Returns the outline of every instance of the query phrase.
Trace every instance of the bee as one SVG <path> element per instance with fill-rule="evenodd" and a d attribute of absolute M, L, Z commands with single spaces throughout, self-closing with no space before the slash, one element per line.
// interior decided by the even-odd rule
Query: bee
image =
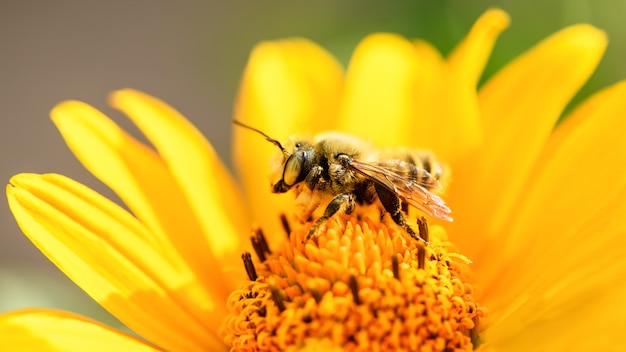
<path fill-rule="evenodd" d="M 354 211 L 357 205 L 370 205 L 378 202 L 397 224 L 405 229 L 414 239 L 428 243 L 417 234 L 406 221 L 409 205 L 427 214 L 446 221 L 452 221 L 451 211 L 442 198 L 433 192 L 441 190 L 448 175 L 447 167 L 437 160 L 433 154 L 427 151 L 402 148 L 392 148 L 386 149 L 376 148 L 366 141 L 356 137 L 336 132 L 326 132 L 309 139 L 299 139 L 291 138 L 286 146 L 259 130 L 233 119 L 234 124 L 258 133 L 281 150 L 280 160 L 276 164 L 274 170 L 277 180 L 271 184 L 271 192 L 276 193 L 284 193 L 293 189 L 296 195 L 296 217 L 303 223 L 312 219 L 312 213 L 325 201 L 329 201 L 323 213 L 310 228 L 304 240 L 309 240 L 330 217 L 339 212 L 350 214 Z"/>

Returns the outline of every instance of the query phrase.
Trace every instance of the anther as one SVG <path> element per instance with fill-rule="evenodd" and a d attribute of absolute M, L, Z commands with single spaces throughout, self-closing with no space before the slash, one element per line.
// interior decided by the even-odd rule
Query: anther
<path fill-rule="evenodd" d="M 425 257 L 426 253 L 425 246 L 423 245 L 418 245 L 417 248 L 418 250 L 417 254 L 418 268 L 420 269 L 424 269 L 425 267 Z"/>
<path fill-rule="evenodd" d="M 256 228 L 252 230 L 251 238 L 251 242 L 256 254 L 263 263 L 266 259 L 266 255 L 271 253 L 271 251 L 263 233 L 262 229 Z"/>
<path fill-rule="evenodd" d="M 274 285 L 270 285 L 271 296 L 272 300 L 273 300 L 277 307 L 281 312 L 285 310 L 284 300 L 278 287 Z"/>
<path fill-rule="evenodd" d="M 349 278 L 349 286 L 351 290 L 355 304 L 359 305 L 361 302 L 358 293 L 358 283 L 356 278 L 353 274 Z"/>
<path fill-rule="evenodd" d="M 392 269 L 394 278 L 395 278 L 400 281 L 399 264 L 398 254 L 391 256 L 392 262 Z"/>
<path fill-rule="evenodd" d="M 413 219 L 402 226 L 386 226 L 389 215 L 382 221 L 366 218 L 358 223 L 355 216 L 338 218 L 325 224 L 324 232 L 314 236 L 304 247 L 298 244 L 307 233 L 306 227 L 291 223 L 294 233 L 281 249 L 273 246 L 270 255 L 260 230 L 250 232 L 256 251 L 267 257 L 263 263 L 251 256 L 253 249 L 242 256 L 245 268 L 251 281 L 246 280 L 234 294 L 229 296 L 228 306 L 230 313 L 223 325 L 224 340 L 232 350 L 260 350 L 279 345 L 283 350 L 297 349 L 300 342 L 313 336 L 331 336 L 333 344 L 349 345 L 364 350 L 373 349 L 372 344 L 376 341 L 392 350 L 444 349 L 473 350 L 481 344 L 482 330 L 480 323 L 487 311 L 472 298 L 474 287 L 466 282 L 468 260 L 459 254 L 447 253 L 447 244 L 443 228 L 436 228 L 431 237 L 426 219 Z M 337 318 L 349 325 L 343 329 L 337 329 Z M 432 246 L 425 243 L 423 239 L 432 240 Z M 293 221 L 290 215 L 280 217 Z M 441 289 L 450 294 L 441 296 Z M 371 329 L 372 322 L 376 323 L 376 329 Z M 363 332 L 354 334 L 356 328 Z M 316 239 L 321 243 L 315 247 Z"/>
<path fill-rule="evenodd" d="M 291 233 L 291 227 L 288 219 L 285 213 L 281 213 L 280 216 L 281 225 L 286 233 L 288 239 Z"/>
<path fill-rule="evenodd" d="M 271 249 L 270 251 L 269 245 L 264 234 L 260 228 L 259 227 L 259 232 L 260 242 L 264 250 L 267 254 L 271 254 Z"/>
<path fill-rule="evenodd" d="M 316 290 L 314 290 L 310 292 L 313 297 L 317 303 L 320 303 L 323 297 L 322 293 Z"/>
<path fill-rule="evenodd" d="M 256 281 L 257 277 L 258 277 L 256 271 L 254 264 L 252 260 L 251 255 L 249 252 L 244 252 L 242 255 L 244 266 L 248 276 L 251 281 Z"/>
<path fill-rule="evenodd" d="M 426 218 L 422 216 L 422 217 L 417 219 L 418 231 L 419 231 L 419 235 L 427 244 L 429 241 L 429 235 L 427 222 Z"/>
<path fill-rule="evenodd" d="M 470 336 L 473 347 L 475 351 L 483 342 L 479 335 L 478 328 L 479 320 L 478 316 L 474 316 L 472 319 L 474 323 L 474 327 L 470 331 Z"/>
<path fill-rule="evenodd" d="M 257 311 L 257 313 L 260 315 L 258 316 L 265 317 L 267 314 L 267 310 L 265 306 L 260 307 Z"/>

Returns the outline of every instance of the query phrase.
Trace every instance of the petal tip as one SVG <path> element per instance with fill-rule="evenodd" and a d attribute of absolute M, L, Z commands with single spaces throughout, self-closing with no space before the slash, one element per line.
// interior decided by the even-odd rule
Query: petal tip
<path fill-rule="evenodd" d="M 50 118 L 56 123 L 58 120 L 68 116 L 76 114 L 77 110 L 82 108 L 86 104 L 82 102 L 75 100 L 68 100 L 57 103 L 50 111 Z"/>
<path fill-rule="evenodd" d="M 380 62 L 378 64 L 393 65 L 396 60 L 412 62 L 415 58 L 416 52 L 414 44 L 407 39 L 397 34 L 381 32 L 368 35 L 359 43 L 353 54 L 348 70 L 349 71 L 363 62 Z"/>
<path fill-rule="evenodd" d="M 365 37 L 359 45 L 359 47 L 366 47 L 370 46 L 379 47 L 377 46 L 386 47 L 398 47 L 396 46 L 410 47 L 410 42 L 405 38 L 397 34 L 391 33 L 382 32 L 371 34 Z"/>
<path fill-rule="evenodd" d="M 116 90 L 109 93 L 107 97 L 108 104 L 114 107 L 118 107 L 120 104 L 122 102 L 130 97 L 143 95 L 140 91 L 130 88 L 124 88 Z"/>
<path fill-rule="evenodd" d="M 501 9 L 497 8 L 491 8 L 484 13 L 479 19 L 476 23 L 482 26 L 488 27 L 498 32 L 500 32 L 507 28 L 510 24 L 510 17 L 508 13 Z"/>
<path fill-rule="evenodd" d="M 277 40 L 268 40 L 262 41 L 256 44 L 252 49 L 250 53 L 250 62 L 254 57 L 254 60 L 258 60 L 263 61 L 264 59 L 275 60 L 277 55 L 282 55 L 287 47 L 293 46 L 304 45 L 316 45 L 307 39 L 296 37 Z"/>
<path fill-rule="evenodd" d="M 558 32 L 547 38 L 544 42 L 553 47 L 561 51 L 582 50 L 585 52 L 593 53 L 598 51 L 603 52 L 608 44 L 608 38 L 606 32 L 590 24 L 583 23 L 566 27 Z"/>
<path fill-rule="evenodd" d="M 608 37 L 605 31 L 598 28 L 592 25 L 588 24 L 580 24 L 569 27 L 567 32 L 574 38 L 576 38 L 577 42 L 583 44 L 581 45 L 595 46 L 603 48 L 607 46 L 608 42 Z"/>

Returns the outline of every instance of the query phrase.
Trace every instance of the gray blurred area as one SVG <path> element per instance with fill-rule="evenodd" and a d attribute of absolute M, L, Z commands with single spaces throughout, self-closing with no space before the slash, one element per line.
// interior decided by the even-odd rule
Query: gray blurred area
<path fill-rule="evenodd" d="M 86 171 L 73 157 L 48 118 L 48 112 L 57 102 L 68 99 L 83 100 L 103 110 L 133 133 L 138 133 L 123 117 L 107 107 L 105 97 L 110 90 L 126 87 L 140 89 L 163 99 L 178 109 L 200 128 L 222 156 L 228 159 L 232 105 L 240 76 L 251 48 L 259 41 L 294 36 L 310 38 L 322 44 L 346 63 L 353 48 L 364 35 L 377 31 L 391 31 L 410 37 L 421 37 L 435 42 L 445 53 L 459 40 L 477 17 L 494 2 L 480 1 L 401 1 L 385 4 L 374 1 L 351 0 L 340 2 L 324 0 L 309 3 L 281 1 L 147 1 L 114 1 L 1 1 L 0 6 L 0 180 L 6 183 L 12 175 L 22 172 L 55 172 L 65 174 L 90 186 L 112 199 L 118 199 Z M 626 46 L 626 3 L 622 1 L 496 1 L 495 2 L 511 14 L 512 26 L 501 38 L 487 70 L 489 74 L 540 39 L 560 28 L 572 23 L 589 22 L 605 29 L 611 38 L 610 47 L 598 71 L 577 99 L 626 76 L 626 66 L 622 65 Z M 68 309 L 116 325 L 116 321 L 104 312 L 61 273 L 22 235 L 8 209 L 3 191 L 0 204 L 0 312 L 22 307 L 41 306 Z"/>

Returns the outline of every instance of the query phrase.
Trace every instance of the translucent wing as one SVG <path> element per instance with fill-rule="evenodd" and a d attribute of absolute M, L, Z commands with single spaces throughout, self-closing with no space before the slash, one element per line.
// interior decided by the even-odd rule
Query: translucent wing
<path fill-rule="evenodd" d="M 451 212 L 450 208 L 446 205 L 443 199 L 429 191 L 428 188 L 432 189 L 440 187 L 438 181 L 429 176 L 426 171 L 420 169 L 420 173 L 425 177 L 412 178 L 391 167 L 369 163 L 361 162 L 357 160 L 350 160 L 347 164 L 348 168 L 374 182 L 386 188 L 391 191 L 408 204 L 430 215 L 446 221 L 452 221 Z"/>

